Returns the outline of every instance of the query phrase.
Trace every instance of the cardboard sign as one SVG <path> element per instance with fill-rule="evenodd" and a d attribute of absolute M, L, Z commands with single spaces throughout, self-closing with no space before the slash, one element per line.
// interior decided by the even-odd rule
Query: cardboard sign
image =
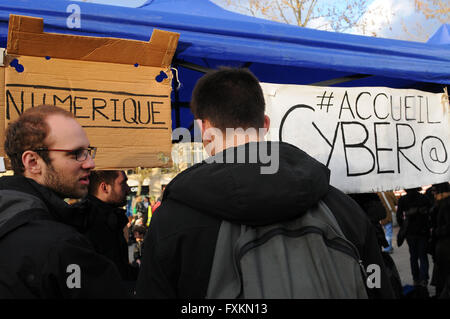
<path fill-rule="evenodd" d="M 448 101 L 445 94 L 436 94 L 415 90 L 404 90 L 379 87 L 367 87 L 345 88 L 269 84 L 263 83 L 268 114 L 271 119 L 270 139 L 288 142 L 298 147 L 327 166 L 331 171 L 331 184 L 348 193 L 387 191 L 432 184 L 450 180 L 449 164 L 450 122 Z"/>
<path fill-rule="evenodd" d="M 43 104 L 55 105 L 70 111 L 85 130 L 92 146 L 98 147 L 95 163 L 97 169 L 123 169 L 139 167 L 170 167 L 171 141 L 171 106 L 170 102 L 171 84 L 170 64 L 178 42 L 179 34 L 155 29 L 149 42 L 43 33 L 43 19 L 14 16 L 10 16 L 7 54 L 4 66 L 0 72 L 2 92 L 0 102 L 0 115 L 4 122 L 0 126 L 5 127 L 25 110 Z"/>

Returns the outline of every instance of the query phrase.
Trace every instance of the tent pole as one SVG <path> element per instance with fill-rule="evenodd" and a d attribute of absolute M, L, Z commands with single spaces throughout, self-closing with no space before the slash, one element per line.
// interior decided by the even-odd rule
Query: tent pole
<path fill-rule="evenodd" d="M 205 67 L 192 63 L 176 59 L 174 59 L 173 62 L 176 65 L 178 65 L 191 70 L 197 71 L 203 73 L 207 73 L 207 72 L 212 70 L 212 69 Z"/>
<path fill-rule="evenodd" d="M 333 85 L 347 82 L 355 80 L 370 77 L 374 75 L 358 74 L 353 74 L 355 75 L 351 75 L 343 77 L 327 80 L 313 83 L 307 85 L 316 86 L 329 86 Z"/>
<path fill-rule="evenodd" d="M 351 75 L 343 77 L 327 80 L 313 83 L 307 85 L 316 86 L 329 86 L 333 85 L 347 82 L 359 79 L 368 78 L 366 77 L 371 77 L 374 75 L 358 74 L 353 74 L 355 75 Z M 207 72 L 212 70 L 212 69 L 205 67 L 197 65 L 193 63 L 182 61 L 183 60 L 174 59 L 174 64 L 179 65 L 188 69 L 196 71 L 203 73 L 207 73 Z M 248 68 L 249 63 L 243 66 Z"/>

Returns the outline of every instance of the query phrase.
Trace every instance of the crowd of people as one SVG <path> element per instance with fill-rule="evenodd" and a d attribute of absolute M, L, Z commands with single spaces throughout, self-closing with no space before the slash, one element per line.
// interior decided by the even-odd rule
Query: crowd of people
<path fill-rule="evenodd" d="M 377 233 L 378 242 L 383 251 L 383 257 L 391 278 L 392 284 L 398 298 L 409 296 L 416 298 L 429 298 L 428 285 L 434 286 L 436 291 L 433 297 L 450 298 L 448 290 L 450 286 L 448 281 L 450 270 L 448 243 L 450 224 L 448 219 L 449 211 L 450 184 L 447 182 L 431 185 L 424 193 L 421 187 L 406 189 L 406 194 L 397 198 L 394 196 L 391 201 L 396 209 L 390 210 L 382 205 L 381 194 L 372 193 L 366 194 L 354 194 L 350 195 L 364 210 L 374 225 Z M 393 211 L 399 228 L 396 240 L 397 246 L 401 247 L 406 240 L 408 248 L 410 269 L 413 282 L 413 290 L 409 292 L 404 291 L 395 261 L 387 254 L 392 254 L 394 250 L 392 238 L 392 215 Z M 434 268 L 430 269 L 429 257 L 433 260 Z"/>
<path fill-rule="evenodd" d="M 133 196 L 128 196 L 127 200 L 126 211 L 126 215 L 131 223 L 134 225 L 142 225 L 148 227 L 154 212 L 158 208 L 161 203 L 162 197 L 166 184 L 161 184 L 161 194 L 159 197 L 143 195 Z"/>
<path fill-rule="evenodd" d="M 161 195 L 157 198 L 154 196 L 149 197 L 145 195 L 139 195 L 134 197 L 128 196 L 126 208 L 126 214 L 128 221 L 125 232 L 129 235 L 126 234 L 128 245 L 133 247 L 133 254 L 130 262 L 135 267 L 140 267 L 144 246 L 144 238 L 151 221 L 151 219 L 156 210 L 160 206 L 162 199 L 162 195 L 166 186 L 165 184 L 161 184 Z"/>
<path fill-rule="evenodd" d="M 264 135 L 270 126 L 270 119 L 265 113 L 264 96 L 258 80 L 248 69 L 222 68 L 205 74 L 195 86 L 190 107 L 201 129 L 203 142 L 211 159 L 192 166 L 174 178 L 167 186 L 159 199 L 141 196 L 132 205 L 127 205 L 127 197 L 130 193 L 126 174 L 119 170 L 110 171 L 94 170 L 96 147 L 91 146 L 87 135 L 71 113 L 55 106 L 45 105 L 26 110 L 16 121 L 9 123 L 5 138 L 5 148 L 15 175 L 0 177 L 0 298 L 213 298 L 217 296 L 248 298 L 403 298 L 402 284 L 392 257 L 392 221 L 377 194 L 346 194 L 330 185 L 330 172 L 327 167 L 295 146 L 282 142 L 264 142 Z M 436 184 L 424 195 L 412 188 L 397 201 L 396 219 L 400 227 L 398 245 L 405 239 L 409 248 L 411 271 L 417 291 L 430 283 L 427 253 L 435 260 L 431 283 L 436 286 L 436 298 L 449 298 L 450 276 L 450 236 L 449 183 Z M 268 174 L 261 173 L 268 162 L 252 153 L 261 149 L 276 153 L 278 171 Z M 131 261 L 128 252 L 130 242 L 135 246 L 134 257 Z M 213 128 L 223 133 L 223 140 L 210 133 Z M 236 130 L 229 132 L 227 128 L 256 128 L 252 131 Z M 236 160 L 236 154 L 244 154 L 247 161 Z M 80 199 L 69 205 L 66 198 Z M 368 276 L 368 269 L 375 270 Z"/>

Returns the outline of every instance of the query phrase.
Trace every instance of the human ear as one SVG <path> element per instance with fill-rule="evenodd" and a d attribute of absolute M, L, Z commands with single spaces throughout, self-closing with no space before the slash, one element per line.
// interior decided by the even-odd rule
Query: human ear
<path fill-rule="evenodd" d="M 100 189 L 103 193 L 108 194 L 109 192 L 109 185 L 107 183 L 103 182 L 101 182 L 100 185 Z"/>
<path fill-rule="evenodd" d="M 270 127 L 270 117 L 268 115 L 264 115 L 264 127 L 265 131 L 264 135 L 267 134 L 268 131 Z"/>
<path fill-rule="evenodd" d="M 41 163 L 39 155 L 35 152 L 30 150 L 26 151 L 22 154 L 22 161 L 25 171 L 33 175 L 40 174 L 42 170 Z"/>

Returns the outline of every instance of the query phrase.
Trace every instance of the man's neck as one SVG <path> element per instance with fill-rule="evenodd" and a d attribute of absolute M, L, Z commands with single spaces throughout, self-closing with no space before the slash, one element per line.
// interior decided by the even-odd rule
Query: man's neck
<path fill-rule="evenodd" d="M 262 132 L 259 132 L 255 129 L 249 129 L 245 130 L 232 130 L 224 134 L 223 138 L 215 138 L 214 141 L 206 145 L 205 148 L 208 154 L 212 156 L 226 149 L 236 147 L 252 142 L 258 142 L 264 140 Z"/>
<path fill-rule="evenodd" d="M 123 206 L 117 203 L 112 202 L 106 197 L 99 194 L 93 195 L 95 194 L 90 194 L 91 198 L 95 198 L 98 201 L 102 203 L 106 206 L 113 208 L 119 208 Z"/>

